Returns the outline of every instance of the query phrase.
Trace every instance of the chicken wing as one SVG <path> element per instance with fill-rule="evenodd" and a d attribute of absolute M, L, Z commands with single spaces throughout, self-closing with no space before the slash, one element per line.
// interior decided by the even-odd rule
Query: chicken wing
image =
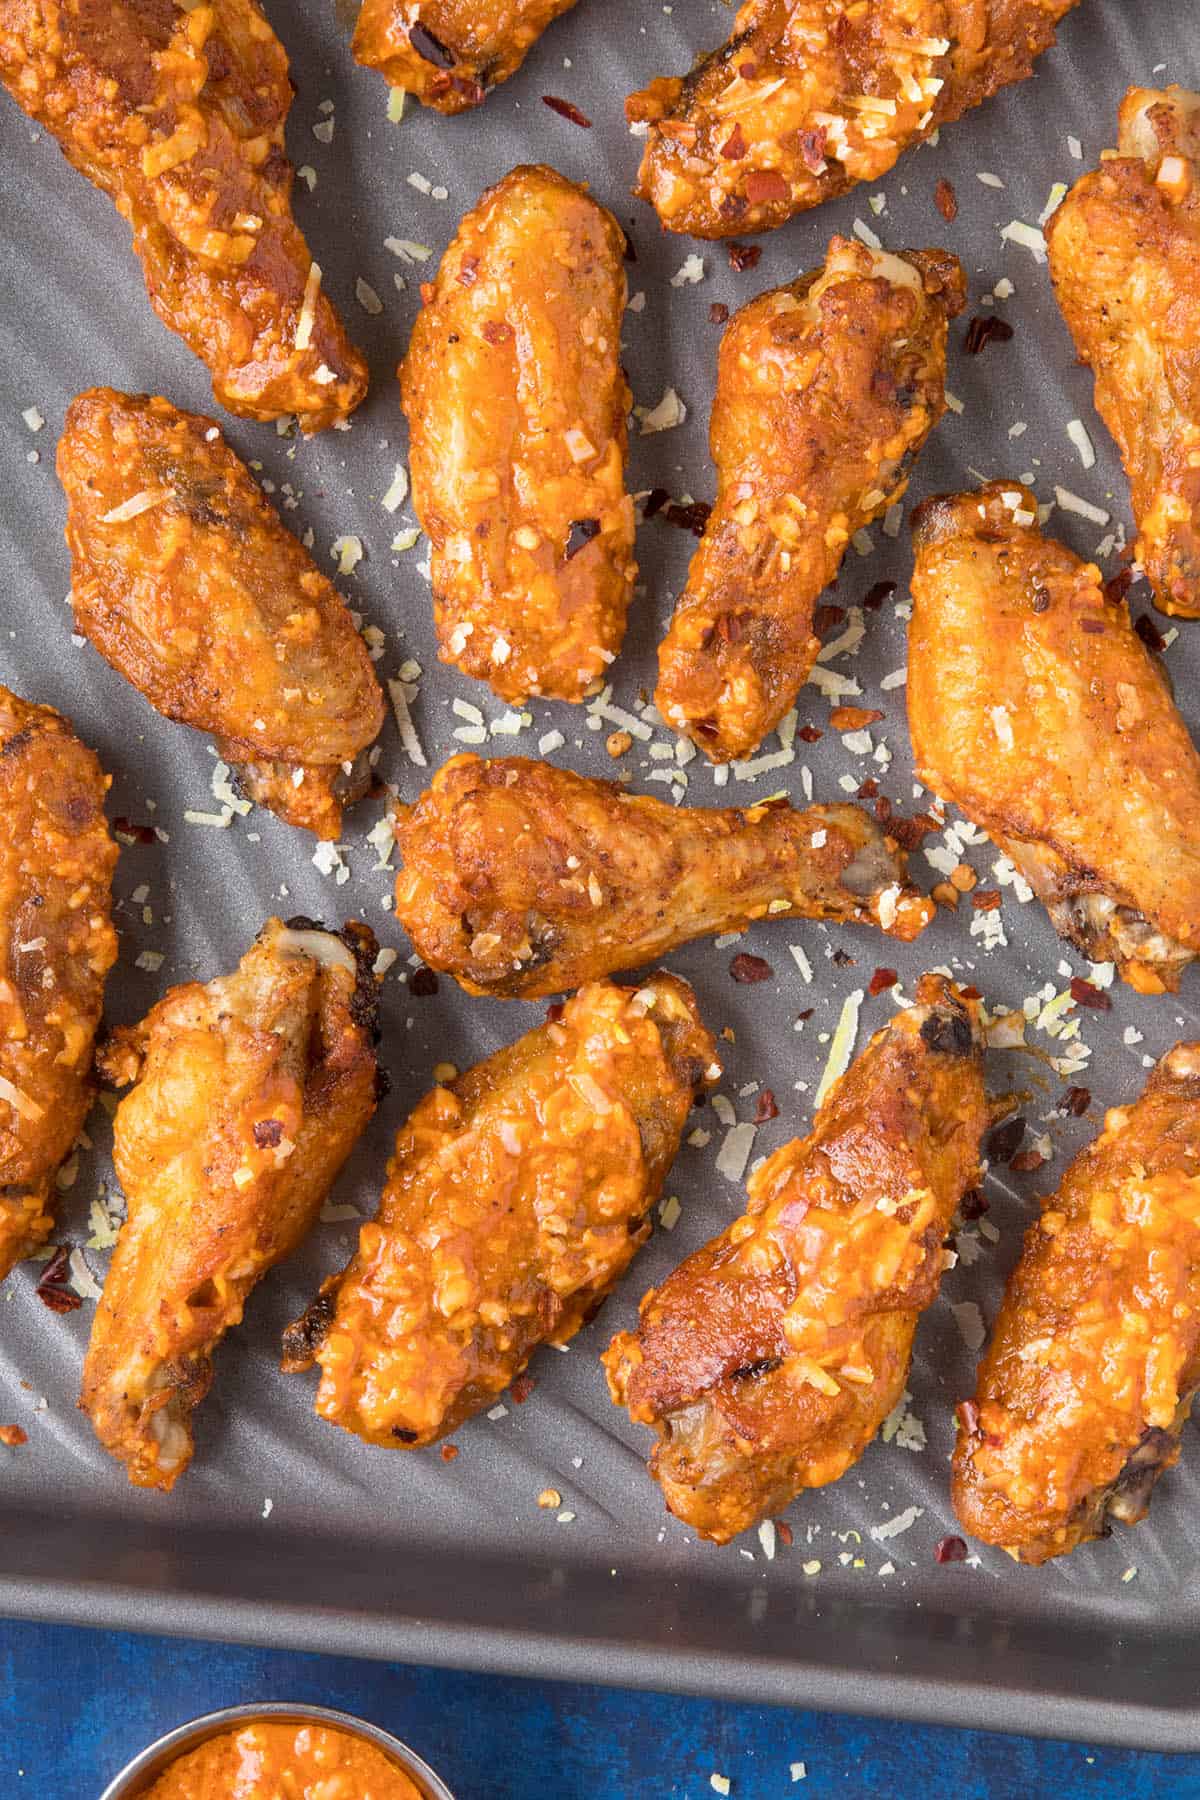
<path fill-rule="evenodd" d="M 353 39 L 353 53 L 359 64 L 379 70 L 391 86 L 413 93 L 424 104 L 448 115 L 481 105 L 489 89 L 513 76 L 545 29 L 577 2 L 573 0 L 414 0 L 363 0 Z"/>
<path fill-rule="evenodd" d="M 94 754 L 77 739 L 69 721 L 50 708 L 33 705 L 0 686 L 0 1281 L 47 1237 L 52 1229 L 55 1176 L 77 1137 L 90 1103 L 93 1040 L 100 1018 L 105 980 L 118 952 L 109 903 L 117 850 L 104 821 L 103 802 L 109 783 Z"/>
<path fill-rule="evenodd" d="M 734 930 L 767 915 L 871 923 L 906 941 L 918 935 L 932 916 L 932 903 L 905 884 L 904 857 L 863 809 L 850 805 L 816 806 L 796 813 L 785 803 L 726 809 L 681 808 L 543 763 L 514 757 L 486 760 L 465 754 L 446 762 L 415 806 L 397 809 L 395 828 L 402 863 L 396 882 L 396 914 L 429 967 L 451 972 L 468 992 L 527 998 L 554 994 L 607 974 L 642 966 L 693 938 Z"/>
<path fill-rule="evenodd" d="M 373 1113 L 377 1096 L 375 942 L 367 927 L 351 923 L 338 935 L 305 921 L 271 919 L 232 975 L 174 988 L 137 1027 L 119 1030 L 98 1057 L 102 1072 L 118 1085 L 137 1084 L 116 1110 L 114 1162 L 129 1205 L 92 1329 L 80 1401 L 104 1447 L 125 1466 L 133 1484 L 169 1490 L 192 1460 L 192 1414 L 211 1386 L 213 1352 L 227 1331 L 240 1321 L 248 1294 L 265 1273 L 294 1250 L 311 1227 L 341 1166 Z"/>
<path fill-rule="evenodd" d="M 965 303 L 965 282 L 958 260 L 939 250 L 893 255 L 835 236 L 824 269 L 756 298 L 736 314 L 722 340 L 710 427 L 711 452 L 718 472 L 717 498 L 660 654 L 656 706 L 672 728 L 688 735 L 717 763 L 746 756 L 778 725 L 809 675 L 820 645 L 812 630 L 815 601 L 836 575 L 849 540 L 904 493 L 911 465 L 943 411 L 947 322 Z"/>
<path fill-rule="evenodd" d="M 1059 1190 L 1027 1233 L 1022 1255 L 1007 1287 L 990 1345 L 979 1367 L 975 1399 L 960 1406 L 953 1484 L 954 1505 L 966 1530 L 1025 1563 L 1038 1564 L 1110 1531 L 1109 1518 L 1131 1525 L 1145 1516 L 1157 1478 L 1179 1458 L 1179 1438 L 1200 1378 L 1200 1043 L 1179 1044 L 1158 1062 L 1137 1102 L 1107 1112 L 1103 1133 L 1074 1160 Z"/>
<path fill-rule="evenodd" d="M 414 505 L 432 546 L 432 586 L 441 657 L 512 702 L 532 693 L 576 702 L 599 681 L 620 649 L 635 576 L 633 506 L 623 484 L 630 394 L 620 363 L 620 331 L 626 291 L 621 227 L 583 189 L 543 166 L 518 167 L 487 193 L 461 223 L 414 327 L 399 379 L 408 420 Z"/>
<path fill-rule="evenodd" d="M 1076 0 L 744 0 L 725 46 L 701 58 L 687 77 L 658 78 L 625 103 L 630 123 L 649 126 L 635 194 L 653 204 L 664 227 L 705 239 L 769 229 L 863 181 L 878 181 L 911 145 L 920 143 L 1001 88 L 1030 75 L 1035 58 L 1055 41 L 1055 26 Z"/>
<path fill-rule="evenodd" d="M 977 1177 L 981 1134 L 988 1124 L 977 1007 L 940 976 L 926 975 L 919 984 L 916 1001 L 882 1029 L 819 1106 L 812 1133 L 777 1150 L 750 1176 L 748 1211 L 644 1297 L 637 1331 L 618 1334 L 604 1356 L 612 1399 L 659 1434 L 650 1465 L 671 1511 L 705 1537 L 721 1544 L 787 1506 L 801 1490 L 835 1481 L 859 1458 L 903 1392 L 918 1315 L 936 1298 L 943 1264 L 943 1238 L 962 1195 Z"/>
<path fill-rule="evenodd" d="M 95 388 L 76 397 L 68 409 L 56 465 L 68 499 L 67 539 L 72 553 L 72 594 L 77 628 L 164 716 L 217 735 L 221 754 L 236 766 L 249 795 L 287 821 L 333 840 L 340 834 L 342 804 L 361 795 L 370 776 L 365 752 L 383 726 L 384 704 L 368 654 L 338 593 L 278 517 L 210 419 L 180 411 L 165 400 Z"/>
<path fill-rule="evenodd" d="M 367 370 L 320 285 L 322 274 L 291 214 L 292 169 L 284 149 L 284 127 L 292 96 L 286 53 L 255 0 L 208 0 L 202 6 L 156 0 L 0 0 L 0 79 L 27 114 L 55 137 L 70 163 L 110 197 L 131 229 L 152 307 L 209 367 L 217 400 L 232 412 L 264 421 L 294 412 L 307 433 L 347 417 L 367 392 Z"/>
<path fill-rule="evenodd" d="M 985 829 L 1034 888 L 1059 932 L 1093 961 L 1117 961 L 1126 980 L 1144 993 L 1177 988 L 1182 968 L 1200 953 L 1200 759 L 1174 706 L 1165 677 L 1133 630 L 1124 600 L 1107 598 L 1098 569 L 1038 532 L 1036 500 L 1018 484 L 993 483 L 974 493 L 932 498 L 916 510 L 913 527 L 916 551 L 906 696 L 918 779 Z"/>
<path fill-rule="evenodd" d="M 547 1023 L 423 1099 L 398 1137 L 377 1219 L 363 1226 L 356 1256 L 285 1337 L 285 1369 L 322 1365 L 317 1414 L 372 1443 L 396 1449 L 428 1445 L 489 1404 L 519 1374 L 540 1342 L 565 1343 L 588 1321 L 650 1232 L 649 1213 L 676 1153 L 696 1089 L 720 1077 L 714 1042 L 700 1020 L 690 987 L 675 977 L 657 973 L 636 991 L 599 981 L 582 989 Z"/>
<path fill-rule="evenodd" d="M 1122 452 L 1139 530 L 1137 552 L 1162 611 L 1200 617 L 1200 261 L 1200 96 L 1174 86 L 1164 91 L 1135 88 L 1128 91 L 1119 111 L 1118 149 L 1077 182 L 1046 226 L 1051 278 L 1080 357 L 1094 372 L 1096 406 Z"/>

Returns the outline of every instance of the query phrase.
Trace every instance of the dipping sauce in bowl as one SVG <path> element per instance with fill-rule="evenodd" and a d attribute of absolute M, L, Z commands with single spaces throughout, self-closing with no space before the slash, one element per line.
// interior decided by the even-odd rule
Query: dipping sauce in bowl
<path fill-rule="evenodd" d="M 311 1720 L 257 1720 L 213 1737 L 175 1760 L 147 1790 L 147 1800 L 294 1800 L 425 1800 L 422 1792 L 383 1750 L 355 1735 Z"/>
<path fill-rule="evenodd" d="M 374 1724 L 334 1709 L 276 1702 L 223 1709 L 181 1725 L 145 1748 L 105 1789 L 100 1800 L 455 1800 L 449 1788 L 412 1748 Z"/>

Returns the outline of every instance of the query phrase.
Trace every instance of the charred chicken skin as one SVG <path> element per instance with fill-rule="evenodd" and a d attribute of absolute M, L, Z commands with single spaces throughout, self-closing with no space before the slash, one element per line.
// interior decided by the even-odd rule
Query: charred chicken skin
<path fill-rule="evenodd" d="M 797 813 L 784 803 L 725 809 L 685 808 L 629 794 L 618 785 L 521 758 L 485 760 L 467 754 L 447 761 L 416 805 L 397 810 L 395 829 L 402 864 L 396 883 L 396 914 L 429 967 L 450 972 L 468 992 L 527 998 L 554 994 L 604 975 L 645 965 L 691 939 L 740 928 L 767 915 L 872 923 L 907 942 L 928 924 L 933 904 L 906 885 L 903 856 L 863 809 L 850 805 L 816 806 Z"/>
<path fill-rule="evenodd" d="M 1200 366 L 1195 349 L 1200 340 L 1200 96 L 1175 87 L 1162 91 L 1133 88 L 1120 107 L 1117 152 L 1105 154 L 1100 167 L 1077 182 L 1046 226 L 1051 277 L 1078 353 L 1094 372 L 1096 405 L 1120 450 L 1132 489 L 1133 510 L 1140 530 L 1136 551 L 1162 611 L 1189 617 L 1200 617 Z"/>
<path fill-rule="evenodd" d="M 710 427 L 711 451 L 718 475 L 717 498 L 660 654 L 656 706 L 672 728 L 689 736 L 717 763 L 747 756 L 782 719 L 809 675 L 820 646 L 812 622 L 818 596 L 835 577 L 850 539 L 904 493 L 911 464 L 943 411 L 947 321 L 964 305 L 965 281 L 957 259 L 939 250 L 893 255 L 835 236 L 823 269 L 756 298 L 736 314 L 722 340 Z"/>
<path fill-rule="evenodd" d="M 292 96 L 286 53 L 255 0 L 214 0 L 178 6 L 159 0 L 0 0 L 0 79 L 23 110 L 55 137 L 70 163 L 110 197 L 130 227 L 151 303 L 159 316 L 210 367 L 216 399 L 234 413 L 263 421 L 294 413 L 308 433 L 348 416 L 366 394 L 367 369 L 320 286 L 321 272 L 290 212 L 293 171 L 284 149 L 284 127 Z"/>
<path fill-rule="evenodd" d="M 543 1342 L 564 1343 L 588 1321 L 650 1232 L 649 1213 L 675 1155 L 697 1088 L 720 1077 L 715 1045 L 700 1020 L 690 987 L 675 977 L 658 973 L 637 990 L 600 982 L 586 986 L 550 1021 L 424 1098 L 399 1134 L 378 1216 L 362 1228 L 357 1254 L 285 1338 L 285 1369 L 322 1365 L 317 1414 L 376 1445 L 411 1449 L 433 1442 L 495 1399 Z"/>
<path fill-rule="evenodd" d="M 670 1511 L 705 1537 L 721 1544 L 785 1508 L 804 1489 L 834 1482 L 857 1461 L 903 1392 L 917 1320 L 939 1291 L 945 1232 L 965 1190 L 978 1176 L 980 1137 L 988 1122 L 977 1007 L 940 976 L 928 975 L 919 984 L 916 1001 L 880 1031 L 819 1106 L 812 1133 L 777 1150 L 750 1177 L 748 1211 L 643 1298 L 638 1329 L 616 1336 L 604 1357 L 613 1401 L 659 1434 L 650 1464 Z"/>
<path fill-rule="evenodd" d="M 1060 1188 L 1029 1230 L 978 1374 L 975 1399 L 960 1406 L 953 1484 L 954 1506 L 967 1532 L 1028 1564 L 1040 1564 L 1110 1531 L 1110 1519 L 1131 1525 L 1145 1516 L 1155 1483 L 1179 1458 L 1179 1439 L 1200 1379 L 1200 1043 L 1180 1044 L 1157 1063 L 1139 1100 L 1107 1112 L 1103 1133 L 1074 1160 Z"/>
<path fill-rule="evenodd" d="M 353 39 L 353 53 L 359 64 L 379 70 L 390 85 L 413 94 L 424 104 L 448 115 L 481 105 L 489 89 L 513 76 L 546 28 L 577 2 L 573 0 L 414 0 L 363 0 Z"/>
<path fill-rule="evenodd" d="M 1146 994 L 1177 988 L 1181 970 L 1200 953 L 1200 760 L 1171 697 L 1164 674 L 1132 628 L 1124 600 L 1107 598 L 1099 570 L 1038 531 L 1036 499 L 1018 484 L 993 483 L 974 493 L 932 498 L 916 510 L 907 696 L 916 772 L 922 782 L 988 832 L 1033 887 L 1060 933 L 1093 961 L 1116 961 L 1125 979 Z"/>
<path fill-rule="evenodd" d="M 273 918 L 231 975 L 173 988 L 139 1026 L 117 1031 L 99 1057 L 102 1072 L 117 1085 L 135 1084 L 116 1112 L 114 1161 L 129 1207 L 93 1324 L 80 1401 L 104 1447 L 125 1466 L 134 1485 L 169 1490 L 187 1467 L 193 1452 L 192 1415 L 212 1383 L 212 1354 L 227 1331 L 240 1321 L 248 1294 L 265 1273 L 293 1251 L 309 1231 L 337 1174 L 374 1111 L 377 1091 L 375 941 L 365 926 L 351 925 L 338 935 L 299 919 L 286 926 Z"/>
<path fill-rule="evenodd" d="M 342 804 L 364 790 L 369 774 L 364 753 L 380 730 L 385 709 L 369 656 L 337 591 L 281 521 L 211 420 L 180 411 L 165 400 L 95 388 L 76 397 L 68 409 L 56 466 L 68 499 L 67 539 L 72 553 L 72 597 L 78 631 L 166 717 L 216 734 L 221 754 L 235 765 L 248 795 L 286 820 L 332 840 L 340 835 Z"/>
<path fill-rule="evenodd" d="M 658 78 L 625 103 L 629 121 L 649 126 L 636 192 L 654 206 L 664 227 L 704 239 L 768 230 L 864 181 L 879 181 L 903 153 L 999 90 L 1031 75 L 1035 58 L 1055 41 L 1055 26 L 1077 0 L 744 0 L 726 45 L 702 58 L 687 77 Z"/>
<path fill-rule="evenodd" d="M 33 705 L 0 686 L 0 1282 L 52 1232 L 55 1177 L 81 1129 L 90 1102 L 93 1043 L 101 1012 L 105 979 L 117 956 L 117 942 L 111 919 L 111 884 L 118 853 L 104 820 L 103 805 L 109 782 L 93 753 L 78 740 L 69 721 L 48 707 Z"/>
<path fill-rule="evenodd" d="M 635 575 L 633 505 L 623 483 L 630 393 L 619 362 L 621 319 L 626 296 L 621 228 L 584 190 L 546 167 L 518 167 L 487 193 L 461 223 L 414 327 L 399 379 L 408 420 L 414 505 L 432 546 L 434 609 L 441 657 L 511 701 L 533 694 L 576 702 L 599 682 L 621 647 Z"/>

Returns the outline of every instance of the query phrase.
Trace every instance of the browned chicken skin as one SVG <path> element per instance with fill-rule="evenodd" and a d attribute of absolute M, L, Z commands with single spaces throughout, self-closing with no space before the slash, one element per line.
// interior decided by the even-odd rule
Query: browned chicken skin
<path fill-rule="evenodd" d="M 904 493 L 911 465 L 943 410 L 947 319 L 962 309 L 966 288 L 958 259 L 936 250 L 893 255 L 835 236 L 823 270 L 760 296 L 738 311 L 722 338 L 710 428 L 711 453 L 718 472 L 717 498 L 660 654 L 656 706 L 672 728 L 689 736 L 717 763 L 747 756 L 782 719 L 807 678 L 820 645 L 811 627 L 817 598 L 836 575 L 849 540 Z"/>
<path fill-rule="evenodd" d="M 284 150 L 284 127 L 292 96 L 286 53 L 255 0 L 208 0 L 192 7 L 163 0 L 0 0 L 0 80 L 28 115 L 53 134 L 71 163 L 109 196 L 130 226 L 152 305 L 159 316 L 210 367 L 216 399 L 232 412 L 264 421 L 295 412 L 305 432 L 315 432 L 350 414 L 367 392 L 367 367 L 320 288 L 320 272 L 291 213 L 292 168 Z"/>
<path fill-rule="evenodd" d="M 912 939 L 928 924 L 933 905 L 905 884 L 903 857 L 864 810 L 851 805 L 816 806 L 798 814 L 784 803 L 725 809 L 679 808 L 551 765 L 515 757 L 487 760 L 464 754 L 447 761 L 416 805 L 397 810 L 396 835 L 402 864 L 396 883 L 396 914 L 427 964 L 451 972 L 468 992 L 530 998 L 570 989 L 597 977 L 640 966 L 697 937 L 734 930 L 767 915 L 877 924 L 901 939 Z"/>
<path fill-rule="evenodd" d="M 637 1331 L 618 1334 L 604 1356 L 613 1401 L 659 1434 L 650 1465 L 671 1511 L 705 1538 L 722 1543 L 786 1507 L 803 1489 L 834 1482 L 859 1458 L 903 1392 L 917 1320 L 939 1291 L 945 1232 L 965 1190 L 977 1177 L 980 1137 L 990 1119 L 982 1082 L 978 1009 L 941 976 L 928 975 L 919 984 L 916 1002 L 881 1029 L 819 1107 L 811 1134 L 777 1150 L 750 1176 L 748 1211 L 643 1298 Z"/>
<path fill-rule="evenodd" d="M 361 65 L 379 69 L 390 85 L 414 94 L 424 104 L 449 115 L 480 105 L 490 88 L 508 79 L 518 70 L 532 46 L 552 22 L 571 8 L 577 0 L 363 0 L 353 39 L 353 54 Z"/>
<path fill-rule="evenodd" d="M 369 775 L 364 754 L 383 724 L 384 705 L 368 654 L 338 593 L 276 514 L 210 419 L 180 411 L 164 400 L 96 388 L 76 397 L 68 409 L 56 465 L 68 499 L 67 539 L 72 553 L 72 593 L 77 629 L 165 716 L 216 735 L 222 755 L 236 766 L 249 795 L 287 821 L 333 840 L 340 834 L 342 803 L 362 793 Z"/>
<path fill-rule="evenodd" d="M 173 988 L 139 1026 L 118 1031 L 100 1056 L 101 1071 L 118 1085 L 135 1084 L 116 1112 L 114 1161 L 129 1207 L 93 1324 L 80 1401 L 104 1447 L 125 1465 L 133 1484 L 169 1490 L 188 1465 L 193 1449 L 191 1415 L 211 1386 L 213 1350 L 242 1316 L 246 1297 L 265 1273 L 294 1250 L 312 1226 L 331 1185 L 374 1110 L 377 1090 L 375 940 L 365 926 L 351 925 L 338 935 L 299 919 L 287 926 L 273 918 L 230 976 Z"/>
<path fill-rule="evenodd" d="M 439 655 L 511 702 L 532 693 L 575 702 L 597 684 L 621 647 L 635 575 L 633 506 L 624 484 L 629 389 L 619 363 L 621 318 L 625 303 L 624 237 L 615 220 L 580 187 L 543 166 L 518 167 L 486 193 L 461 223 L 416 322 L 400 374 L 403 405 L 408 416 L 414 505 L 429 539 Z"/>
<path fill-rule="evenodd" d="M 650 1233 L 649 1214 L 679 1145 L 696 1089 L 720 1076 L 714 1041 L 701 1022 L 690 987 L 676 977 L 657 973 L 637 991 L 598 981 L 569 999 L 560 1018 L 541 1026 L 422 1100 L 398 1137 L 377 1219 L 362 1227 L 357 1254 L 285 1338 L 285 1369 L 322 1365 L 317 1414 L 371 1442 L 392 1449 L 431 1444 L 491 1402 L 516 1377 L 540 1342 L 565 1343 L 588 1320 Z"/>
<path fill-rule="evenodd" d="M 109 782 L 93 753 L 76 738 L 69 721 L 48 707 L 33 705 L 0 686 L 0 1281 L 52 1231 L 55 1176 L 80 1131 L 90 1102 L 93 1039 L 100 1019 L 105 979 L 117 956 L 117 940 L 111 921 L 111 884 L 118 853 L 104 820 L 103 805 Z"/>
<path fill-rule="evenodd" d="M 1019 485 L 996 482 L 974 493 L 932 498 L 916 510 L 907 698 L 918 779 L 981 826 L 1018 867 L 1045 905 L 1057 930 L 1094 961 L 1115 960 L 1126 980 L 1148 994 L 1177 987 L 1181 970 L 1200 953 L 1200 759 L 1172 700 L 1164 675 L 1132 628 L 1124 600 L 1107 599 L 1099 570 L 1038 531 L 1035 498 Z"/>
<path fill-rule="evenodd" d="M 1179 1438 L 1200 1378 L 1200 1043 L 1179 1044 L 1159 1061 L 1136 1103 L 1107 1112 L 1104 1132 L 1077 1157 L 1027 1236 L 978 1373 L 975 1400 L 960 1406 L 953 1486 L 954 1507 L 967 1531 L 1026 1563 L 1039 1564 L 1109 1531 L 1109 1518 L 1131 1525 L 1145 1516 L 1156 1479 L 1179 1458 Z"/>
<path fill-rule="evenodd" d="M 1055 26 L 1077 0 L 744 0 L 725 46 L 701 58 L 687 78 L 658 78 L 626 102 L 629 120 L 650 123 L 636 193 L 653 204 L 664 227 L 707 239 L 766 230 L 865 181 L 879 181 L 901 154 L 1003 87 L 1030 75 L 1035 58 L 1055 41 Z"/>
<path fill-rule="evenodd" d="M 1118 151 L 1106 153 L 1099 168 L 1079 180 L 1046 225 L 1050 270 L 1057 297 L 1081 358 L 1094 372 L 1096 406 L 1117 442 L 1131 483 L 1133 508 L 1140 532 L 1136 549 L 1162 611 L 1189 617 L 1200 616 L 1200 243 L 1200 96 L 1172 86 L 1164 91 L 1132 88 L 1119 108 Z"/>

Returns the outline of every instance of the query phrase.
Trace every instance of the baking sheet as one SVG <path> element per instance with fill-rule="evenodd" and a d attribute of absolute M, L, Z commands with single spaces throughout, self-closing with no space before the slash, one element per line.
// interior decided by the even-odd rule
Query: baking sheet
<path fill-rule="evenodd" d="M 932 1547 L 956 1526 L 947 1497 L 953 1402 L 971 1392 L 977 1307 L 989 1321 L 1033 1207 L 1110 1104 L 1138 1092 L 1148 1061 L 1194 1027 L 1195 973 L 1178 999 L 1150 1000 L 1115 986 L 1111 1014 L 1079 1013 L 1087 1067 L 1059 1078 L 1032 1057 L 996 1057 L 992 1084 L 1026 1088 L 1030 1138 L 1049 1136 L 1055 1160 L 1036 1175 L 989 1174 L 993 1242 L 975 1231 L 918 1333 L 903 1440 L 874 1445 L 845 1480 L 792 1506 L 793 1543 L 770 1558 L 755 1535 L 717 1551 L 668 1518 L 642 1466 L 650 1438 L 609 1405 L 596 1355 L 654 1281 L 740 1210 L 742 1192 L 713 1167 L 722 1134 L 683 1150 L 667 1187 L 682 1205 L 674 1231 L 659 1230 L 597 1320 L 563 1352 L 537 1355 L 533 1397 L 455 1433 L 459 1458 L 378 1453 L 315 1420 L 312 1380 L 277 1373 L 278 1333 L 353 1244 L 354 1221 L 322 1223 L 302 1253 L 264 1282 L 220 1354 L 191 1472 L 170 1498 L 135 1492 L 73 1406 L 93 1304 L 58 1318 L 34 1298 L 35 1264 L 0 1287 L 0 1419 L 28 1430 L 28 1446 L 0 1454 L 0 1607 L 24 1614 L 592 1678 L 1178 1747 L 1196 1745 L 1200 1601 L 1192 1525 L 1200 1507 L 1200 1456 L 1192 1430 L 1144 1525 L 1036 1571 L 987 1550 L 969 1564 L 936 1565 Z M 1108 529 L 1058 511 L 1050 527 L 1086 554 L 1129 523 L 1126 485 L 1051 297 L 1045 267 L 1000 232 L 1010 220 L 1036 221 L 1054 181 L 1069 182 L 1113 140 L 1116 103 L 1128 82 L 1200 84 L 1193 0 L 1083 0 L 1035 75 L 902 160 L 888 178 L 766 236 L 756 270 L 734 273 L 724 247 L 667 236 L 629 192 L 640 148 L 622 124 L 622 96 L 727 34 L 726 8 L 583 0 L 479 112 L 448 121 L 414 106 L 393 125 L 383 82 L 354 65 L 333 7 L 271 0 L 298 89 L 288 137 L 293 160 L 315 174 L 295 202 L 325 281 L 372 365 L 372 392 L 349 429 L 306 442 L 224 416 L 220 423 L 327 565 L 335 538 L 359 535 L 366 554 L 341 591 L 385 636 L 382 676 L 415 659 L 423 671 L 411 711 L 431 769 L 463 744 L 459 700 L 495 721 L 506 711 L 487 691 L 436 664 L 423 542 L 404 554 L 389 549 L 413 515 L 379 505 L 407 448 L 393 374 L 427 278 L 463 211 L 517 161 L 541 159 L 590 184 L 628 228 L 636 248 L 624 352 L 637 403 L 651 408 L 671 385 L 688 407 L 682 426 L 632 440 L 631 487 L 711 498 L 705 435 L 719 329 L 708 316 L 820 262 L 829 236 L 860 222 L 892 246 L 945 244 L 963 257 L 975 312 L 1003 276 L 1016 290 L 997 307 L 1016 335 L 970 359 L 955 325 L 948 386 L 960 399 L 920 459 L 905 508 L 931 491 L 1029 471 L 1043 500 L 1060 484 L 1113 514 Z M 383 807 L 367 801 L 348 820 L 344 884 L 313 866 L 313 841 L 259 811 L 221 831 L 186 822 L 185 811 L 216 812 L 207 742 L 159 718 L 85 645 L 73 641 L 54 445 L 70 396 L 98 381 L 213 411 L 206 372 L 149 312 L 123 223 L 7 99 L 0 106 L 0 680 L 67 711 L 114 775 L 111 814 L 158 827 L 158 842 L 123 849 L 116 885 L 122 957 L 107 992 L 112 1021 L 136 1019 L 169 984 L 229 968 L 269 912 L 365 917 L 400 957 L 385 982 L 385 1058 L 394 1084 L 334 1198 L 370 1212 L 393 1134 L 440 1060 L 476 1061 L 541 1018 L 540 1006 L 409 992 L 406 945 L 389 912 L 391 880 L 365 839 Z M 709 1024 L 730 1029 L 723 1092 L 745 1120 L 770 1085 L 781 1113 L 756 1133 L 755 1157 L 804 1130 L 843 999 L 887 963 L 910 989 L 921 968 L 948 964 L 1000 1010 L 1088 969 L 1008 887 L 1000 916 L 1008 944 L 987 950 L 964 907 L 907 949 L 863 931 L 763 924 L 737 945 L 769 959 L 775 979 L 748 990 L 729 979 L 730 947 L 692 946 L 669 961 L 696 985 Z M 863 755 L 829 732 L 787 766 L 719 791 L 701 758 L 682 767 L 688 803 L 805 791 L 830 800 L 873 773 L 900 810 L 915 810 L 901 688 L 880 684 L 903 665 L 908 528 L 847 557 L 834 601 L 850 608 L 879 580 L 898 583 L 856 651 L 829 662 L 887 714 Z M 642 583 L 612 699 L 636 710 L 695 540 L 658 518 L 639 532 Z M 534 701 L 529 726 L 490 747 L 534 756 L 545 732 L 565 734 L 555 758 L 585 772 L 612 774 L 603 739 L 583 710 Z M 107 1117 L 97 1108 L 75 1185 L 62 1198 L 59 1238 L 86 1244 L 91 1201 L 113 1191 Z M 1185 714 L 1200 729 L 1200 627 L 1182 623 L 1167 656 Z M 659 729 L 622 761 L 638 789 L 670 796 L 675 740 Z M 424 783 L 389 723 L 380 771 L 409 799 Z M 1049 1117 L 1068 1081 L 1091 1087 L 1097 1104 L 1087 1121 Z M 1082 418 L 1099 459 L 1086 473 L 1064 427 Z M 932 203 L 938 179 L 954 182 L 960 213 L 948 226 Z M 547 93 L 570 101 L 594 121 L 586 132 L 541 104 Z M 887 995 L 864 1002 L 860 1043 L 892 1007 Z M 806 687 L 801 719 L 825 726 L 830 701 Z M 982 843 L 965 851 L 988 887 L 995 853 Z M 425 264 L 389 251 L 387 238 L 429 247 Z M 1031 1029 L 1030 1042 L 1059 1057 L 1071 1047 Z M 563 1493 L 561 1514 L 536 1507 L 545 1486 Z M 814 972 L 806 985 L 788 945 L 801 944 Z M 920 852 L 912 867 L 924 886 L 938 875 Z M 361 281 L 383 305 L 364 310 Z"/>

